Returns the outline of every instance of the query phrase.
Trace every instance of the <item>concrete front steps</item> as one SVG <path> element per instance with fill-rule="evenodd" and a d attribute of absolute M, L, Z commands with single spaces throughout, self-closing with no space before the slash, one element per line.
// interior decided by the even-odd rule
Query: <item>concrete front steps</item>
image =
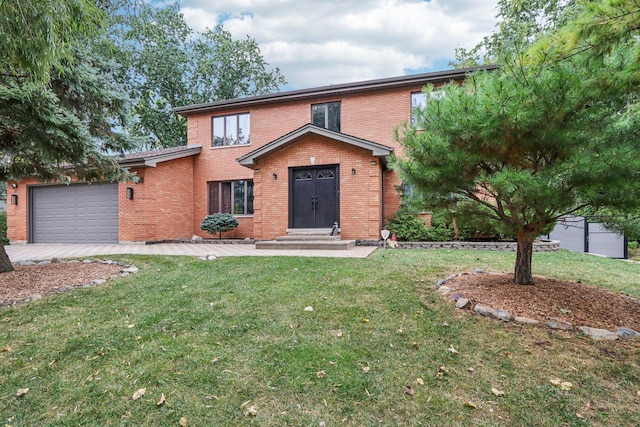
<path fill-rule="evenodd" d="M 287 229 L 287 236 L 278 236 L 275 240 L 269 241 L 256 241 L 255 244 L 256 249 L 307 250 L 346 250 L 355 247 L 355 240 L 342 240 L 340 236 L 332 236 L 330 227 L 326 229 Z"/>

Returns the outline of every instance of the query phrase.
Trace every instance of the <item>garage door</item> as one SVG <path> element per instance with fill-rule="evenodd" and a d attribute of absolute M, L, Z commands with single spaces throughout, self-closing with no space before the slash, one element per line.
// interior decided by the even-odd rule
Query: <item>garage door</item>
<path fill-rule="evenodd" d="M 89 185 L 83 184 L 31 187 L 31 224 L 30 243 L 118 243 L 118 184 L 108 184 L 95 184 Z"/>

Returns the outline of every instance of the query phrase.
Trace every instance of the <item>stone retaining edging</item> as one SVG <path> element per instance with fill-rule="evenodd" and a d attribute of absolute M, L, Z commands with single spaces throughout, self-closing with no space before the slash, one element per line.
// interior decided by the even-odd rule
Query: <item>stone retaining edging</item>
<path fill-rule="evenodd" d="M 634 330 L 626 327 L 619 327 L 616 332 L 603 329 L 594 328 L 587 326 L 576 326 L 570 323 L 558 319 L 553 318 L 546 320 L 544 324 L 547 328 L 571 332 L 576 331 L 595 340 L 640 339 L 640 332 Z M 480 304 L 475 304 L 461 293 L 456 292 L 450 296 L 456 305 L 456 309 L 465 310 L 469 310 L 479 315 L 500 321 L 507 322 L 512 321 L 516 323 L 538 326 L 541 322 L 539 320 L 522 317 L 514 316 L 506 310 Z M 461 274 L 453 274 L 436 282 L 435 287 L 440 294 L 447 297 L 454 290 L 445 284 L 449 283 Z M 476 269 L 472 274 L 485 274 L 483 269 Z"/>
<path fill-rule="evenodd" d="M 483 242 L 461 241 L 450 241 L 448 242 L 397 242 L 397 248 L 402 249 L 463 249 L 478 250 L 501 251 L 508 251 L 515 252 L 517 249 L 517 242 Z M 538 240 L 533 243 L 533 252 L 554 252 L 560 250 L 560 242 L 552 240 Z M 379 247 L 384 247 L 384 241 L 357 241 L 357 245 L 364 246 L 376 245 Z M 389 241 L 386 246 L 389 247 Z"/>

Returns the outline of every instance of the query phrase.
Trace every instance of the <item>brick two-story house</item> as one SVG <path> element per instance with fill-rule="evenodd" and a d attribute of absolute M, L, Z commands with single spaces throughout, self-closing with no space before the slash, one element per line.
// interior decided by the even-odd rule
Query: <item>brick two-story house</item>
<path fill-rule="evenodd" d="M 378 239 L 385 220 L 401 207 L 398 189 L 402 182 L 397 174 L 388 168 L 387 158 L 392 152 L 402 156 L 402 146 L 395 140 L 394 130 L 411 119 L 412 106 L 425 104 L 425 97 L 421 90 L 428 82 L 437 86 L 452 81 L 462 82 L 466 74 L 477 69 L 458 69 L 445 71 L 321 87 L 175 108 L 175 112 L 187 118 L 188 146 L 128 155 L 121 163 L 137 173 L 141 180 L 135 183 L 51 185 L 32 179 L 8 183 L 8 236 L 11 241 L 37 243 L 124 242 L 191 238 L 192 234 L 208 237 L 198 226 L 207 213 L 230 212 L 237 216 L 240 225 L 224 237 L 269 240 L 285 234 L 288 229 L 307 228 L 329 229 L 337 221 L 344 239 Z"/>

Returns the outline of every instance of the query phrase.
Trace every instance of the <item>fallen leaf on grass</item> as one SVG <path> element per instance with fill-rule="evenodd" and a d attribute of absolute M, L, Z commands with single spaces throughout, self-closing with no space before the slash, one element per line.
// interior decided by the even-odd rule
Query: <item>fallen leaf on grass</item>
<path fill-rule="evenodd" d="M 368 323 L 369 321 L 369 319 L 365 318 L 363 318 L 362 321 L 364 323 Z"/>
<path fill-rule="evenodd" d="M 570 390 L 573 388 L 573 384 L 571 382 L 567 382 L 560 380 L 562 379 L 555 378 L 550 380 L 550 382 L 554 385 L 558 386 L 560 389 L 565 391 Z"/>
<path fill-rule="evenodd" d="M 637 396 L 640 397 L 640 390 L 638 391 L 637 392 Z"/>
<path fill-rule="evenodd" d="M 161 405 L 166 403 L 166 398 L 164 394 L 162 392 L 160 399 L 156 404 L 157 406 L 161 406 Z"/>
<path fill-rule="evenodd" d="M 370 369 L 370 367 L 368 366 L 362 366 L 361 369 L 362 367 L 362 372 L 364 373 L 368 373 Z"/>
<path fill-rule="evenodd" d="M 497 396 L 503 396 L 505 395 L 504 391 L 499 390 L 496 388 L 492 388 L 491 390 L 494 395 Z"/>
<path fill-rule="evenodd" d="M 312 306 L 308 306 L 304 308 L 304 311 L 307 312 L 313 312 L 313 308 Z"/>
<path fill-rule="evenodd" d="M 21 397 L 25 395 L 29 392 L 30 389 L 28 388 L 19 388 L 16 393 L 16 397 Z"/>
<path fill-rule="evenodd" d="M 421 378 L 417 378 L 416 381 L 416 383 L 420 385 L 424 385 L 424 380 Z"/>
<path fill-rule="evenodd" d="M 188 422 L 186 417 L 181 417 L 179 421 L 179 425 L 182 427 L 186 427 L 188 426 Z"/>
<path fill-rule="evenodd" d="M 459 353 L 451 344 L 450 347 L 448 349 L 449 352 L 453 354 L 459 354 Z"/>
<path fill-rule="evenodd" d="M 416 349 L 419 349 L 420 345 L 418 342 L 412 342 L 412 346 Z"/>
<path fill-rule="evenodd" d="M 404 394 L 411 396 L 413 396 L 415 395 L 415 391 L 411 386 L 407 385 L 405 386 L 404 387 Z"/>
<path fill-rule="evenodd" d="M 322 371 L 318 371 L 316 374 L 317 378 L 322 378 L 326 377 L 327 374 L 326 373 L 323 369 Z"/>
<path fill-rule="evenodd" d="M 132 399 L 134 400 L 137 400 L 141 398 L 146 392 L 146 388 L 143 388 L 138 390 L 132 395 Z"/>
<path fill-rule="evenodd" d="M 468 408 L 476 409 L 477 407 L 477 405 L 471 401 L 465 400 L 463 404 L 464 404 L 465 407 L 470 407 Z"/>
<path fill-rule="evenodd" d="M 251 417 L 255 417 L 257 414 L 257 410 L 256 406 L 250 406 L 245 413 L 245 416 Z"/>
<path fill-rule="evenodd" d="M 0 353 L 9 352 L 11 351 L 10 347 L 3 347 L 0 349 Z"/>

